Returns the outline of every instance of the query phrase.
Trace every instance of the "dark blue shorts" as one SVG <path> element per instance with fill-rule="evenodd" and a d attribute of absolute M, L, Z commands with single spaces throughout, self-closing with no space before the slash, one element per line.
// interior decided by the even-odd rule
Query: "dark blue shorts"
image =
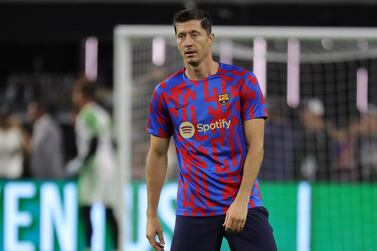
<path fill-rule="evenodd" d="M 273 231 L 268 221 L 268 211 L 263 207 L 257 207 L 255 208 L 249 209 L 244 229 L 238 233 L 232 233 L 226 232 L 223 226 L 225 215 L 208 217 L 197 217 L 177 216 L 175 226 L 172 244 L 171 251 L 219 251 L 224 236 L 226 238 L 232 251 L 276 251 L 277 249 L 273 235 Z"/>

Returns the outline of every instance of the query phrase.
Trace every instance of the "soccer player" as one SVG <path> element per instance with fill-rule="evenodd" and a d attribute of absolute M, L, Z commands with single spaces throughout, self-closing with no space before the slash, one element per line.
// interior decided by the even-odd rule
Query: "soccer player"
<path fill-rule="evenodd" d="M 112 233 L 114 247 L 117 251 L 118 243 L 118 226 L 113 209 L 116 204 L 117 177 L 114 160 L 115 156 L 112 142 L 111 131 L 111 122 L 110 115 L 100 106 L 95 101 L 95 83 L 85 78 L 81 78 L 75 82 L 72 95 L 72 99 L 75 106 L 78 110 L 75 126 L 78 155 L 76 158 L 70 161 L 67 168 L 71 173 L 78 169 L 78 179 L 79 201 L 80 215 L 83 220 L 85 232 L 85 241 L 86 249 L 90 250 L 93 229 L 90 219 L 90 211 L 94 203 L 101 203 L 105 206 L 106 221 L 110 226 Z"/>
<path fill-rule="evenodd" d="M 147 130 L 150 135 L 150 147 L 147 157 L 146 172 L 148 199 L 146 236 L 152 247 L 158 250 L 164 250 L 164 239 L 161 226 L 157 216 L 158 203 L 166 172 L 169 139 L 172 135 L 176 146 L 179 166 L 179 181 L 175 227 L 171 251 L 220 251 L 222 239 L 226 238 L 232 251 L 275 251 L 276 247 L 271 227 L 268 221 L 268 212 L 262 205 L 257 176 L 263 157 L 264 121 L 267 117 L 264 101 L 255 75 L 247 70 L 231 65 L 215 62 L 212 57 L 211 47 L 214 40 L 214 35 L 211 30 L 211 19 L 205 11 L 197 9 L 186 9 L 175 13 L 174 24 L 177 45 L 184 62 L 185 67 L 163 81 L 155 88 L 151 103 Z"/>

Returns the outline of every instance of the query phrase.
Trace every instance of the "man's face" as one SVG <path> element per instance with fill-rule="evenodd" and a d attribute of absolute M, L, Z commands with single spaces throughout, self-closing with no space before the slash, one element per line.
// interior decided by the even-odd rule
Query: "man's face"
<path fill-rule="evenodd" d="M 72 101 L 75 107 L 79 108 L 81 105 L 83 101 L 83 97 L 82 94 L 78 88 L 74 88 L 72 94 Z"/>
<path fill-rule="evenodd" d="M 28 104 L 27 110 L 28 116 L 31 121 L 35 121 L 38 117 L 38 105 L 36 103 L 32 102 Z"/>
<path fill-rule="evenodd" d="M 366 114 L 361 118 L 360 123 L 360 128 L 362 132 L 362 134 L 365 133 L 370 133 L 372 132 L 377 133 L 377 116 L 375 115 L 370 114 Z"/>
<path fill-rule="evenodd" d="M 185 63 L 195 66 L 199 65 L 210 53 L 211 47 L 214 37 L 213 33 L 207 34 L 206 30 L 202 28 L 200 20 L 193 20 L 181 23 L 176 23 L 176 39 L 179 51 Z"/>
<path fill-rule="evenodd" d="M 321 123 L 323 119 L 322 116 L 315 113 L 314 113 L 307 108 L 303 108 L 305 109 L 300 112 L 300 118 L 305 128 L 310 130 L 315 129 L 318 127 L 318 124 L 322 124 Z"/>

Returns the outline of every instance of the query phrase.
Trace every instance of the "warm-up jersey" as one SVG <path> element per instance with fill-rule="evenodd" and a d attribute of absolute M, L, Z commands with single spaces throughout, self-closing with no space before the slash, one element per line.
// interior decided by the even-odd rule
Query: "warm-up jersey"
<path fill-rule="evenodd" d="M 202 80 L 191 80 L 186 77 L 183 69 L 174 74 L 155 87 L 151 103 L 147 132 L 155 136 L 167 138 L 173 136 L 177 151 L 179 168 L 179 177 L 176 215 L 193 216 L 209 216 L 225 214 L 230 205 L 236 197 L 241 181 L 244 163 L 247 151 L 243 122 L 251 119 L 267 117 L 264 101 L 257 79 L 253 73 L 242 68 L 221 63 L 218 72 Z M 263 205 L 257 180 L 252 189 L 250 197 L 249 208 Z"/>

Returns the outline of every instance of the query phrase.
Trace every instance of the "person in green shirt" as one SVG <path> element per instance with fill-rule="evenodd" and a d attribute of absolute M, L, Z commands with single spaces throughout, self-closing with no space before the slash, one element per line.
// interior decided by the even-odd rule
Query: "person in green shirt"
<path fill-rule="evenodd" d="M 113 209 L 117 202 L 116 194 L 118 185 L 116 186 L 119 175 L 116 174 L 115 154 L 112 139 L 112 131 L 110 115 L 95 100 L 95 83 L 84 78 L 77 80 L 74 86 L 72 96 L 73 103 L 77 109 L 77 114 L 75 124 L 76 141 L 78 153 L 77 157 L 68 164 L 69 172 L 77 172 L 78 176 L 79 203 L 80 211 L 80 215 L 83 220 L 85 228 L 86 246 L 89 251 L 93 229 L 90 220 L 90 211 L 94 203 L 102 203 L 106 209 L 106 222 L 109 223 L 112 232 L 113 242 L 116 250 L 118 245 L 118 226 Z"/>

